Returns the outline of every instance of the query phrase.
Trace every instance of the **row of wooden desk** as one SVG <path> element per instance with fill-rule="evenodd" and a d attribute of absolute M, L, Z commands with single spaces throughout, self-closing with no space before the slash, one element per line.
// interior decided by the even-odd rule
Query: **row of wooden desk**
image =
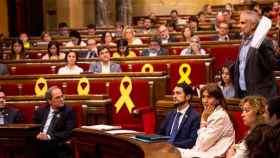
<path fill-rule="evenodd" d="M 102 131 L 92 130 L 93 129 L 76 128 L 73 132 L 72 142 L 75 155 L 75 158 L 160 158 L 165 151 L 159 152 L 167 146 L 169 147 L 168 151 L 171 151 L 170 146 L 166 142 L 144 143 L 130 138 L 136 134 L 120 134 L 116 135 L 108 134 Z M 31 124 L 12 124 L 8 125 L 0 126 L 0 158 L 39 158 L 41 153 L 38 153 L 36 142 L 36 135 L 39 131 L 41 125 Z M 175 158 L 180 157 L 179 152 L 175 148 L 171 146 L 171 148 L 175 153 L 166 153 L 173 156 L 171 157 L 165 156 L 165 158 Z"/>

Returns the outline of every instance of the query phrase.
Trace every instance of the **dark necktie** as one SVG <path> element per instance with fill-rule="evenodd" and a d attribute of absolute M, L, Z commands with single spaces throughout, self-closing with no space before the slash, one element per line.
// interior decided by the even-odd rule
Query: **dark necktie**
<path fill-rule="evenodd" d="M 175 139 L 179 126 L 179 119 L 182 113 L 178 112 L 177 112 L 173 123 L 173 127 L 171 133 L 171 135 L 169 136 L 171 136 L 169 140 L 170 143 L 173 143 Z"/>

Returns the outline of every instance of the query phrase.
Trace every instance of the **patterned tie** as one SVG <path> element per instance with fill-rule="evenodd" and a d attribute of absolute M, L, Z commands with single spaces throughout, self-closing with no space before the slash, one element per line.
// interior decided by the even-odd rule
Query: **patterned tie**
<path fill-rule="evenodd" d="M 171 133 L 171 135 L 169 136 L 171 136 L 169 140 L 168 141 L 168 142 L 173 143 L 175 139 L 179 126 L 179 119 L 182 113 L 178 112 L 177 112 L 175 116 L 174 122 L 173 123 L 173 127 Z"/>

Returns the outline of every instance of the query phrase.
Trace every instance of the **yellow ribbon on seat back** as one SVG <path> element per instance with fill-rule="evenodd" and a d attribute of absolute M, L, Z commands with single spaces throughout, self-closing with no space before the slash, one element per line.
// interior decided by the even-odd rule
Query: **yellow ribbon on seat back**
<path fill-rule="evenodd" d="M 191 81 L 189 77 L 190 77 L 191 71 L 191 66 L 188 64 L 181 64 L 179 68 L 179 72 L 180 78 L 178 82 L 176 83 L 180 83 L 185 82 L 187 84 L 191 84 Z M 186 69 L 186 72 L 184 72 L 184 69 Z"/>
<path fill-rule="evenodd" d="M 121 95 L 120 97 L 115 104 L 116 110 L 116 112 L 117 114 L 125 103 L 128 110 L 130 114 L 131 112 L 132 114 L 132 110 L 135 106 L 133 102 L 130 97 L 130 94 L 132 90 L 132 82 L 130 77 L 126 76 L 122 79 L 120 86 L 120 91 Z M 127 82 L 128 82 L 128 85 L 126 89 L 124 83 Z"/>
<path fill-rule="evenodd" d="M 78 95 L 81 95 L 79 96 L 84 95 L 88 95 L 90 90 L 90 86 L 89 81 L 86 77 L 84 77 L 80 79 L 78 84 L 77 89 Z M 83 84 L 85 83 L 87 85 L 84 87 L 81 85 Z"/>
<path fill-rule="evenodd" d="M 141 72 L 154 72 L 154 67 L 150 64 L 146 64 L 142 66 Z M 145 70 L 149 69 L 148 70 L 148 71 Z"/>
<path fill-rule="evenodd" d="M 45 96 L 46 91 L 47 93 L 48 87 L 46 79 L 42 78 L 39 78 L 36 82 L 34 89 L 35 87 L 34 91 L 35 89 L 35 95 L 38 96 Z M 43 84 L 43 86 L 41 89 L 40 84 Z"/>

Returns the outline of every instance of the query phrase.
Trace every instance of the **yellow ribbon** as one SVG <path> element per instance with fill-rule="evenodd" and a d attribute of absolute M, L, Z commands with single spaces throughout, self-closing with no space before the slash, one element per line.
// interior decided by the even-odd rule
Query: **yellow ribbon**
<path fill-rule="evenodd" d="M 86 77 L 84 77 L 80 79 L 78 85 L 77 89 L 78 95 L 88 95 L 90 90 L 90 86 L 89 81 Z M 85 83 L 86 85 L 86 87 L 83 87 L 82 84 Z"/>
<path fill-rule="evenodd" d="M 120 91 L 121 95 L 120 97 L 115 104 L 116 109 L 116 113 L 118 113 L 121 108 L 125 103 L 128 110 L 130 114 L 131 112 L 132 114 L 132 110 L 135 105 L 134 104 L 129 95 L 130 95 L 130 94 L 132 90 L 132 84 L 131 79 L 127 76 L 125 76 L 122 80 L 120 86 Z M 127 82 L 128 82 L 128 84 L 127 88 L 125 88 L 124 83 Z"/>
<path fill-rule="evenodd" d="M 180 83 L 185 82 L 187 84 L 191 84 L 191 81 L 189 77 L 191 73 L 191 66 L 188 64 L 182 64 L 179 69 L 179 73 L 180 77 L 179 81 L 176 83 Z M 187 69 L 185 73 L 184 71 L 185 67 Z"/>
<path fill-rule="evenodd" d="M 45 92 L 46 93 L 48 88 L 46 79 L 42 78 L 40 78 L 36 81 L 35 88 L 35 92 L 36 96 L 45 96 Z M 43 84 L 42 90 L 39 85 L 42 84 Z"/>
<path fill-rule="evenodd" d="M 150 64 L 147 64 L 143 65 L 143 66 L 141 70 L 141 72 L 154 72 L 154 69 L 152 65 Z M 148 70 L 148 71 L 145 70 L 149 69 Z"/>

